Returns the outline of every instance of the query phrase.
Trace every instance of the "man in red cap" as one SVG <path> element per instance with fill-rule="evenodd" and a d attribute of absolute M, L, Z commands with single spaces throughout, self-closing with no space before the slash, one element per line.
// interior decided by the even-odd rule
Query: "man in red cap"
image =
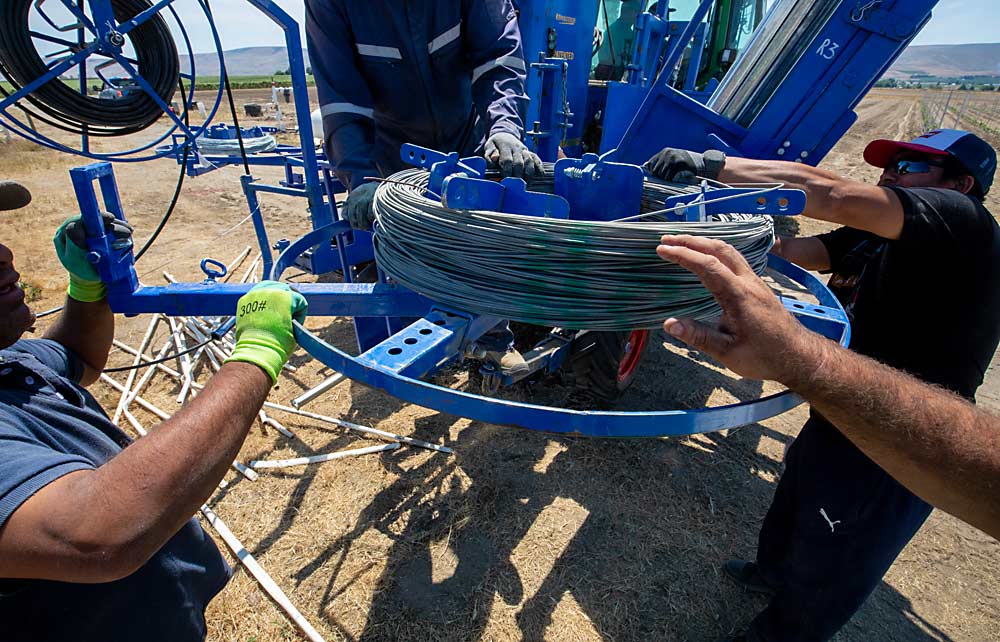
<path fill-rule="evenodd" d="M 875 140 L 864 150 L 865 161 L 884 170 L 876 185 L 851 181 L 827 171 L 797 163 L 730 158 L 715 150 L 702 154 L 667 148 L 648 161 L 646 169 L 664 180 L 690 180 L 700 176 L 728 183 L 778 183 L 807 192 L 805 215 L 843 225 L 835 231 L 808 238 L 778 238 L 772 251 L 807 269 L 832 273 L 828 285 L 844 306 L 853 324 L 851 349 L 973 400 L 1000 339 L 1000 227 L 981 202 L 993 183 L 997 154 L 984 140 L 966 131 L 935 129 L 910 142 Z M 771 602 L 736 640 L 776 642 L 828 640 L 852 617 L 930 513 L 932 507 L 891 478 L 814 409 L 786 456 L 785 469 L 760 532 L 756 561 L 729 560 L 723 566 L 728 574 L 749 590 L 771 596 Z"/>

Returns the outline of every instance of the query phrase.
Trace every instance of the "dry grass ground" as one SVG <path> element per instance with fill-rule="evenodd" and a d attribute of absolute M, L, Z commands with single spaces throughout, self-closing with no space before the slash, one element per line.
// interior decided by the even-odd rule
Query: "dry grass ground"
<path fill-rule="evenodd" d="M 804 407 L 744 429 L 688 438 L 636 441 L 603 441 L 563 438 L 480 423 L 402 403 L 382 393 L 348 381 L 308 409 L 453 447 L 454 456 L 411 449 L 264 475 L 255 483 L 230 475 L 230 485 L 210 503 L 304 613 L 329 640 L 491 640 L 715 640 L 746 624 L 763 604 L 719 576 L 720 560 L 753 555 L 757 531 L 782 468 L 783 453 L 806 416 Z M 950 640 L 976 642 L 1000 639 L 1000 544 L 937 511 L 895 564 L 867 604 L 837 638 L 839 642 Z M 0 146 L 0 175 L 29 183 L 37 198 L 26 211 L 0 218 L 0 238 L 14 250 L 24 278 L 40 290 L 37 310 L 59 304 L 65 279 L 48 240 L 60 221 L 76 209 L 66 170 L 84 161 L 16 143 Z M 187 182 L 174 219 L 139 268 L 144 282 L 160 284 L 164 268 L 182 279 L 198 278 L 197 261 L 206 256 L 227 260 L 253 241 L 248 224 L 230 229 L 247 215 L 234 168 Z M 758 397 L 763 386 L 737 377 L 661 337 L 621 406 L 631 409 L 705 406 Z M 859 105 L 859 120 L 823 165 L 862 181 L 877 174 L 859 161 L 862 146 L 873 137 L 910 137 L 920 129 L 919 93 L 878 91 Z M 240 642 L 302 639 L 251 578 L 239 571 L 209 609 L 210 639 Z M 275 413 L 299 438 L 287 440 L 270 429 L 254 428 L 240 455 L 242 460 L 312 454 L 368 444 L 352 434 Z M 141 240 L 155 224 L 172 191 L 176 166 L 166 160 L 116 168 L 127 211 Z M 264 201 L 273 236 L 294 238 L 309 227 L 300 203 L 274 198 Z M 284 379 L 272 398 L 284 403 L 328 373 L 301 354 L 298 372 Z M 350 328 L 343 318 L 310 321 L 332 342 L 350 346 Z M 510 392 L 524 399 L 545 400 L 560 395 L 559 380 L 550 379 Z M 175 408 L 176 385 L 158 378 L 147 395 L 163 407 Z M 137 344 L 147 321 L 121 319 L 120 339 Z M 980 401 L 1000 409 L 997 374 L 992 371 Z M 111 389 L 95 385 L 95 393 L 110 408 L 118 401 Z M 239 92 L 238 103 L 264 100 L 267 92 Z M 802 220 L 802 234 L 820 232 L 822 225 Z M 461 373 L 450 373 L 452 385 L 467 385 Z M 989 205 L 1000 213 L 995 195 Z"/>

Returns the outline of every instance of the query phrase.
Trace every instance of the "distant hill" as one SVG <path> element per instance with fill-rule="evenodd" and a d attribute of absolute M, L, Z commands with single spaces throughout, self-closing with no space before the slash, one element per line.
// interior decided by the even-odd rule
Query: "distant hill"
<path fill-rule="evenodd" d="M 231 77 L 248 76 L 270 75 L 289 67 L 286 47 L 249 47 L 226 51 L 224 55 L 228 72 Z M 218 76 L 219 70 L 218 56 L 214 53 L 194 54 L 194 60 L 198 77 L 207 80 L 214 76 Z M 188 56 L 184 55 L 180 57 L 182 70 L 188 70 Z M 309 64 L 307 51 L 303 50 L 302 54 L 307 68 Z"/>
<path fill-rule="evenodd" d="M 937 45 L 921 45 L 907 47 L 885 75 L 885 77 L 900 80 L 918 79 L 922 77 L 963 78 L 974 76 L 995 77 L 1000 75 L 1000 43 L 983 44 Z"/>
<path fill-rule="evenodd" d="M 936 45 L 908 46 L 884 77 L 904 80 L 923 77 L 960 78 L 971 76 L 1000 76 L 1000 43 L 984 44 Z M 230 77 L 270 75 L 289 67 L 285 47 L 263 46 L 234 49 L 225 52 L 225 58 Z M 218 59 L 214 52 L 194 55 L 197 75 L 201 80 L 208 80 L 219 75 Z M 181 60 L 183 70 L 188 70 L 188 56 L 182 55 Z M 105 71 L 108 76 L 122 75 L 120 71 L 113 68 Z M 309 65 L 307 52 L 303 49 L 303 57 Z"/>
<path fill-rule="evenodd" d="M 231 77 L 248 76 L 268 76 L 280 71 L 287 69 L 289 65 L 286 48 L 277 46 L 239 48 L 227 51 L 224 55 L 227 69 Z M 217 54 L 213 53 L 194 54 L 195 71 L 199 81 L 211 81 L 218 78 L 220 65 Z M 115 64 L 103 70 L 104 77 L 116 77 L 125 75 L 122 69 Z M 189 57 L 185 54 L 180 56 L 181 70 L 186 73 L 189 69 Z M 307 69 L 309 65 L 307 50 L 302 51 Z M 93 68 L 96 63 L 91 63 L 89 73 L 93 75 Z M 66 77 L 76 77 L 72 73 Z M 103 58 L 98 62 L 104 62 Z"/>

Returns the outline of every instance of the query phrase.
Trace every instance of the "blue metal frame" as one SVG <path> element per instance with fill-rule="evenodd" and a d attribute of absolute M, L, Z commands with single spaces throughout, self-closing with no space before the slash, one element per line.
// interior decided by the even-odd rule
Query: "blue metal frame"
<path fill-rule="evenodd" d="M 800 402 L 789 392 L 742 404 L 697 410 L 630 413 L 585 412 L 523 404 L 472 395 L 419 381 L 474 348 L 477 339 L 501 320 L 445 308 L 398 285 L 381 282 L 373 284 L 345 283 L 294 284 L 295 288 L 307 299 L 311 316 L 344 316 L 372 320 L 386 335 L 361 349 L 361 354 L 354 358 L 328 345 L 297 323 L 294 330 L 301 345 L 317 359 L 347 376 L 382 389 L 406 401 L 471 418 L 545 431 L 574 433 L 598 437 L 644 437 L 709 431 L 751 423 L 787 410 Z M 170 315 L 229 316 L 240 298 L 252 285 L 218 283 L 218 271 L 203 263 L 207 278 L 202 283 L 180 283 L 159 287 L 140 286 L 134 269 L 131 245 L 116 247 L 113 235 L 106 232 L 101 216 L 103 210 L 125 219 L 110 163 L 99 163 L 71 170 L 93 260 L 109 291 L 108 301 L 114 311 L 127 314 L 159 312 Z M 846 314 L 823 284 L 803 270 L 776 257 L 770 257 L 773 268 L 809 289 L 818 299 L 819 305 L 787 300 L 784 305 L 808 327 L 846 345 L 850 332 Z M 273 263 L 259 209 L 253 213 L 271 279 L 278 280 L 307 253 L 327 246 L 350 229 L 345 221 L 329 223 L 286 245 Z M 550 366 L 558 365 L 568 351 L 568 343 L 548 356 Z M 416 319 L 400 330 L 387 319 Z M 249 195 L 255 194 L 253 178 L 245 175 L 243 183 Z M 465 171 L 456 164 L 452 177 L 463 177 Z M 99 183 L 104 203 L 98 202 L 95 183 Z M 271 192 L 286 188 L 258 186 Z"/>
<path fill-rule="evenodd" d="M 666 145 L 700 151 L 712 148 L 751 158 L 794 160 L 810 164 L 818 164 L 856 119 L 853 109 L 926 22 L 937 0 L 888 0 L 872 4 L 844 0 L 819 32 L 751 123 L 744 126 L 731 121 L 669 86 L 668 78 L 660 77 L 636 110 L 634 102 L 617 109 L 610 102 L 605 122 L 629 122 L 629 127 L 619 136 L 606 130 L 601 149 L 617 149 L 614 158 L 621 162 L 640 163 Z M 683 127 L 663 127 L 662 123 L 683 123 Z M 869 5 L 866 11 L 858 11 L 862 4 Z"/>
<path fill-rule="evenodd" d="M 284 29 L 291 63 L 301 146 L 252 159 L 254 164 L 285 164 L 286 180 L 280 185 L 265 185 L 246 175 L 242 182 L 269 276 L 279 279 L 291 265 L 304 265 L 316 273 L 343 270 L 346 283 L 295 285 L 309 301 L 311 314 L 355 317 L 360 355 L 354 358 L 328 345 L 297 324 L 296 336 L 308 352 L 330 367 L 412 403 L 484 421 L 548 431 L 612 437 L 658 436 L 718 430 L 757 421 L 796 406 L 799 400 L 787 392 L 744 404 L 696 410 L 632 413 L 577 411 L 515 403 L 439 388 L 418 379 L 474 348 L 476 339 L 500 320 L 442 308 L 420 295 L 384 281 L 373 284 L 353 283 L 352 266 L 371 258 L 371 234 L 351 230 L 338 216 L 333 196 L 341 189 L 324 159 L 315 153 L 298 25 L 271 0 L 247 0 Z M 744 126 L 728 120 L 666 84 L 680 53 L 702 24 L 701 14 L 691 18 L 681 35 L 670 40 L 663 71 L 640 102 L 613 101 L 613 87 L 605 106 L 604 123 L 629 122 L 613 155 L 560 162 L 564 185 L 556 190 L 570 204 L 573 217 L 597 218 L 601 214 L 585 211 L 588 199 L 620 202 L 633 197 L 635 167 L 664 144 L 699 149 L 714 147 L 738 155 L 818 162 L 854 119 L 852 108 L 926 20 L 935 0 L 887 1 L 858 13 L 856 2 L 845 1 L 753 121 Z M 109 288 L 109 300 L 114 310 L 129 314 L 152 312 L 222 316 L 232 313 L 237 298 L 251 286 L 221 284 L 210 275 L 204 282 L 155 287 L 139 286 L 131 261 L 131 248 L 116 246 L 100 224 L 102 208 L 124 219 L 110 166 L 100 164 L 74 170 L 73 181 L 87 225 L 92 256 Z M 537 104 L 539 124 L 537 142 L 550 155 L 557 151 L 553 145 L 573 143 L 559 129 L 575 132 L 584 124 L 569 112 L 594 113 L 577 79 L 581 65 L 589 70 L 590 31 L 574 29 L 573 48 L 545 47 L 536 78 L 549 89 L 534 93 L 547 99 Z M 483 161 L 423 150 L 424 165 L 435 175 L 431 193 L 455 199 L 448 186 L 483 188 L 474 198 L 463 195 L 465 206 L 546 210 L 542 199 L 513 182 L 486 189 Z M 830 292 L 808 273 L 772 255 L 769 266 L 807 288 L 820 301 L 818 305 L 784 299 L 783 304 L 806 326 L 846 345 L 851 334 L 845 313 Z M 307 198 L 314 231 L 293 242 L 279 241 L 280 254 L 275 260 L 259 202 L 260 193 Z M 755 210 L 755 201 L 723 204 L 704 200 L 720 193 L 671 200 L 685 218 L 713 211 Z M 760 208 L 787 215 L 802 208 L 796 194 L 769 193 Z M 559 18 L 560 0 L 522 1 L 522 13 Z M 587 31 L 586 64 L 578 65 L 579 57 L 553 54 L 583 48 L 582 31 Z M 632 60 L 651 66 L 661 55 L 648 52 Z M 555 349 L 548 364 L 556 368 L 567 350 Z M 104 205 L 97 201 L 93 181 L 100 182 Z M 172 0 L 161 0 L 155 7 L 167 8 Z M 80 64 L 73 55 L 61 64 Z"/>
<path fill-rule="evenodd" d="M 576 156 L 582 152 L 581 141 L 584 130 L 583 110 L 587 100 L 591 58 L 593 51 L 593 30 L 597 14 L 599 0 L 522 0 L 518 3 L 520 12 L 519 19 L 525 61 L 533 62 L 527 76 L 526 93 L 532 99 L 527 108 L 526 128 L 529 132 L 533 130 L 546 135 L 533 138 L 540 145 L 535 150 L 543 160 L 556 161 L 556 149 L 561 143 L 566 154 Z M 575 117 L 562 106 L 566 103 L 578 112 Z"/>
<path fill-rule="evenodd" d="M 322 340 L 299 323 L 295 323 L 295 336 L 300 345 L 321 362 L 348 377 L 378 388 L 399 399 L 425 407 L 480 421 L 547 432 L 611 438 L 658 437 L 709 432 L 751 424 L 787 411 L 800 404 L 802 400 L 788 390 L 755 401 L 712 408 L 642 412 L 582 411 L 520 403 L 501 399 L 487 398 L 434 385 L 395 370 L 388 364 L 354 358 Z M 849 329 L 841 307 L 813 306 L 802 305 L 818 316 L 843 319 L 841 343 L 845 345 L 849 339 Z M 802 277 L 806 286 L 819 297 L 824 287 L 815 277 L 792 269 L 785 274 L 791 278 Z M 790 265 L 771 255 L 771 267 L 782 273 Z M 787 308 L 796 313 L 802 311 L 795 305 L 801 303 L 784 300 Z"/>

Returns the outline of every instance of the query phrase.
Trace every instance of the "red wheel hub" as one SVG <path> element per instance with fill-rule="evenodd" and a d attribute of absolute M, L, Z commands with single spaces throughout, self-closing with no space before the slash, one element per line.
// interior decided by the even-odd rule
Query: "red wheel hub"
<path fill-rule="evenodd" d="M 625 382 L 632 376 L 639 363 L 642 352 L 648 340 L 649 334 L 649 330 L 634 330 L 629 335 L 618 371 L 617 379 L 619 383 Z"/>

